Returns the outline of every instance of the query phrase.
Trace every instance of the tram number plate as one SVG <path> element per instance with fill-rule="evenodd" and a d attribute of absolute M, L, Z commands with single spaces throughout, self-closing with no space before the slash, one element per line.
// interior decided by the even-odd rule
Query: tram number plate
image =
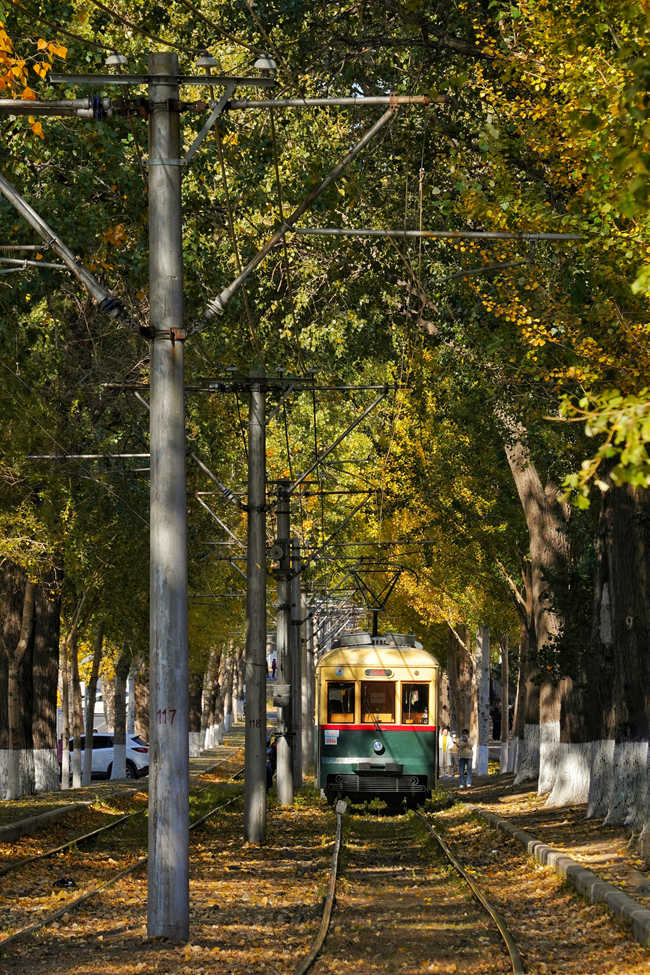
<path fill-rule="evenodd" d="M 337 745 L 339 736 L 339 729 L 324 729 L 324 745 Z"/>

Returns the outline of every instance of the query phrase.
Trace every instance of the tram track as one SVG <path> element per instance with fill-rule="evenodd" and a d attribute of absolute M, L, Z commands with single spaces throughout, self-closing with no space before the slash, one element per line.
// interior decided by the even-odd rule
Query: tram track
<path fill-rule="evenodd" d="M 95 851 L 89 857 L 82 855 L 79 863 L 65 863 L 65 872 L 77 876 L 85 870 L 94 876 L 94 884 L 81 883 L 85 888 L 80 895 L 69 900 L 55 911 L 51 911 L 29 924 L 24 924 L 0 941 L 0 954 L 13 943 L 48 926 L 130 875 L 135 873 L 146 865 L 148 857 L 134 855 L 135 859 L 125 867 L 97 884 L 95 875 L 106 865 L 111 867 L 117 862 L 112 856 Z M 50 849 L 38 855 L 18 861 L 17 867 L 45 860 L 78 846 L 80 842 L 96 840 L 111 829 L 131 823 L 145 813 L 145 808 L 80 836 L 74 838 L 56 848 Z M 190 832 L 197 829 L 218 812 L 241 799 L 243 793 L 239 790 L 236 795 L 223 801 L 223 795 L 217 804 L 192 822 L 189 827 Z M 36 879 L 36 884 L 44 890 L 49 886 L 50 897 L 52 888 L 59 886 L 64 890 L 69 886 L 80 886 L 73 878 L 60 877 L 55 880 L 42 871 Z M 225 783 L 211 782 L 191 793 L 193 798 L 211 789 L 217 789 Z M 122 862 L 131 852 L 127 842 L 133 842 L 133 838 L 122 837 L 121 853 Z M 217 763 L 200 774 L 205 775 L 232 761 L 234 756 L 230 756 L 227 760 Z M 146 838 L 135 836 L 136 847 L 146 845 Z M 239 767 L 228 781 L 232 783 L 241 772 Z M 14 890 L 16 900 L 20 901 L 24 892 Z M 60 873 L 61 864 L 57 863 L 55 870 Z M 5 911 L 5 918 L 10 915 L 10 911 Z M 2 896 L 6 903 L 7 894 Z M 70 884 L 64 882 L 70 880 Z"/>
<path fill-rule="evenodd" d="M 129 813 L 87 832 L 78 834 L 60 844 L 0 866 L 0 877 L 14 872 L 32 863 L 52 857 L 73 847 L 96 839 L 103 834 L 135 818 L 145 814 L 146 806 L 142 809 Z M 212 774 L 218 769 L 233 762 L 243 749 L 239 748 L 235 754 L 218 762 L 191 778 L 189 783 L 201 781 L 202 776 Z M 148 790 L 148 780 L 142 788 L 117 791 L 97 798 L 106 804 L 111 800 L 124 798 L 142 792 L 146 794 Z M 238 768 L 231 777 L 233 781 L 241 774 L 242 769 Z M 201 789 L 196 790 L 196 795 L 208 789 L 212 783 L 208 783 Z M 33 835 L 27 835 L 26 839 L 31 840 Z"/>
<path fill-rule="evenodd" d="M 394 884 L 396 889 L 421 888 L 415 898 L 397 897 L 398 901 L 412 901 L 418 915 L 431 913 L 431 926 L 436 929 L 436 936 L 430 939 L 431 957 L 434 963 L 442 941 L 441 924 L 436 924 L 435 909 L 427 910 L 436 898 L 435 853 L 428 868 L 420 847 L 419 863 L 409 862 L 408 844 L 404 842 L 404 817 L 384 818 L 378 830 L 375 816 L 371 821 L 385 850 L 391 839 L 391 833 L 396 832 L 399 840 L 392 839 L 393 860 L 374 856 L 379 845 L 375 840 L 375 851 L 365 851 L 361 860 L 369 874 L 374 895 L 359 894 L 355 887 L 363 889 L 364 884 L 352 879 L 356 867 L 350 846 L 342 843 L 342 822 L 346 803 L 337 803 L 337 824 L 328 885 L 320 926 L 308 952 L 294 969 L 293 975 L 305 975 L 315 967 L 320 972 L 345 972 L 346 966 L 338 957 L 340 953 L 350 965 L 350 970 L 359 971 L 359 959 L 353 960 L 357 943 L 364 941 L 355 934 L 355 924 L 371 928 L 379 923 L 384 941 L 395 937 L 387 931 L 386 920 L 397 930 L 408 928 L 409 919 L 396 904 L 393 920 L 381 902 L 380 880 L 384 887 Z M 463 867 L 426 816 L 417 811 L 415 817 L 436 844 L 444 859 L 470 889 L 473 904 L 477 902 L 496 928 L 509 958 L 509 969 L 504 956 L 500 965 L 495 965 L 491 951 L 485 968 L 479 957 L 472 959 L 468 944 L 463 947 L 464 954 L 462 971 L 510 972 L 514 975 L 524 975 L 525 969 L 518 949 L 504 919 Z M 484 927 L 476 920 L 474 944 L 484 951 L 483 944 L 495 940 L 482 933 Z M 339 876 L 348 888 L 345 905 L 335 904 L 337 896 L 337 880 Z M 467 895 L 461 900 L 455 890 L 451 898 L 462 915 L 472 916 L 466 905 Z M 359 849 L 364 830 L 358 828 L 361 817 L 355 817 L 357 826 L 351 845 Z M 359 902 L 367 898 L 366 916 L 353 920 Z M 349 937 L 343 936 L 337 924 L 340 915 L 344 915 Z M 457 935 L 451 922 L 445 935 L 452 943 Z M 342 850 L 347 862 L 341 872 L 340 865 Z M 443 876 L 440 883 L 450 885 L 450 879 Z M 410 831 L 414 840 L 414 823 L 411 819 Z M 415 939 L 409 938 L 407 943 L 415 948 Z M 333 917 L 335 937 L 330 937 Z M 405 951 L 404 947 L 397 945 L 397 952 Z M 403 859 L 407 862 L 396 862 L 397 857 Z"/>

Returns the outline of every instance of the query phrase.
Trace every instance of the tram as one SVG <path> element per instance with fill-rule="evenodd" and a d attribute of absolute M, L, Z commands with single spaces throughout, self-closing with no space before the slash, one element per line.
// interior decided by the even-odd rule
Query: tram
<path fill-rule="evenodd" d="M 439 667 L 434 657 L 411 635 L 390 633 L 374 637 L 369 632 L 350 632 L 342 635 L 318 662 L 316 669 L 316 775 L 322 792 L 331 801 L 339 795 L 358 802 L 378 797 L 395 806 L 404 799 L 415 804 L 424 801 L 434 787 L 437 774 L 437 719 Z"/>

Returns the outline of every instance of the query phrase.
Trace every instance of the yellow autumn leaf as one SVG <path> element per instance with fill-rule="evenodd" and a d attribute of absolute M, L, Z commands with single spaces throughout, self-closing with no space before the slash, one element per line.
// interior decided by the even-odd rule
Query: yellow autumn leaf
<path fill-rule="evenodd" d="M 39 51 L 44 49 L 48 47 L 48 43 L 45 39 L 41 38 L 39 38 L 37 42 L 37 48 Z"/>
<path fill-rule="evenodd" d="M 29 100 L 36 99 L 36 93 L 29 87 L 25 87 L 21 94 L 21 99 Z"/>
<path fill-rule="evenodd" d="M 42 124 L 40 121 L 36 121 L 31 127 L 33 133 L 42 139 L 44 138 Z"/>

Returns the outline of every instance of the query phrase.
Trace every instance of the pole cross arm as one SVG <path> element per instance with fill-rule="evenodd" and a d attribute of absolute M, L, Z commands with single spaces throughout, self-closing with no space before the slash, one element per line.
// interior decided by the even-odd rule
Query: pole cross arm
<path fill-rule="evenodd" d="M 158 84 L 171 85 L 189 85 L 193 86 L 206 85 L 210 87 L 232 85 L 239 87 L 249 87 L 266 88 L 271 87 L 276 83 L 273 77 L 246 77 L 213 75 L 207 74 L 193 75 L 171 74 L 167 75 L 147 74 L 132 75 L 90 74 L 69 75 L 58 73 L 50 73 L 47 77 L 48 82 L 54 84 L 64 84 L 72 86 L 110 86 L 114 85 L 125 86 L 154 85 Z"/>
<path fill-rule="evenodd" d="M 97 120 L 112 116 L 113 112 L 110 98 L 104 97 L 90 96 L 85 98 L 54 100 L 18 99 L 0 99 L 0 116 L 19 116 L 28 115 L 54 117 L 77 117 Z"/>
<path fill-rule="evenodd" d="M 315 201 L 340 175 L 344 170 L 392 118 L 397 108 L 392 105 L 362 137 L 336 166 L 329 172 L 325 178 L 299 205 L 281 225 L 229 286 L 222 290 L 220 294 L 207 303 L 203 316 L 208 321 L 224 312 L 228 302 L 264 259 Z M 197 325 L 195 332 L 201 326 Z"/>
<path fill-rule="evenodd" d="M 51 248 L 61 259 L 66 267 L 80 282 L 102 311 L 113 317 L 118 317 L 130 324 L 119 300 L 109 291 L 89 272 L 46 222 L 30 205 L 4 176 L 0 175 L 0 192 L 16 211 L 26 220 L 45 242 L 46 248 Z"/>

